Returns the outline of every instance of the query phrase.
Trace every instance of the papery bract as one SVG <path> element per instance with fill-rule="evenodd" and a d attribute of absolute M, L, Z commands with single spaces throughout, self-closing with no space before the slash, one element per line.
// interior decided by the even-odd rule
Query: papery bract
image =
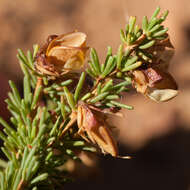
<path fill-rule="evenodd" d="M 41 49 L 36 58 L 36 64 L 35 66 L 38 72 L 43 75 L 47 75 L 53 77 L 58 77 L 66 73 L 80 69 L 84 64 L 85 57 L 87 49 L 86 44 L 86 34 L 85 34 L 81 32 L 74 32 L 72 33 L 64 34 L 57 36 L 55 35 L 51 37 L 53 38 L 48 38 L 47 42 Z"/>

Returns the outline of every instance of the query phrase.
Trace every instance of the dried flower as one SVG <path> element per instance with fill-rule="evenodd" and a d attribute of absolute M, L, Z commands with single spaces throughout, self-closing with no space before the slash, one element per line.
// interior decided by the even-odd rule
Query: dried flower
<path fill-rule="evenodd" d="M 173 98 L 178 94 L 177 85 L 173 77 L 167 72 L 165 72 L 157 68 L 149 68 L 145 70 L 137 70 L 133 72 L 134 80 L 134 85 L 138 92 L 139 92 L 158 102 L 162 102 L 167 101 Z"/>
<path fill-rule="evenodd" d="M 47 40 L 47 43 L 42 47 L 36 58 L 36 64 L 35 66 L 37 70 L 40 74 L 44 74 L 53 77 L 53 78 L 58 77 L 70 71 L 77 70 L 81 68 L 84 65 L 85 55 L 88 48 L 86 46 L 86 34 L 85 34 L 81 32 L 74 32 L 72 33 L 64 34 L 57 36 L 58 35 L 54 35 L 50 36 Z"/>
<path fill-rule="evenodd" d="M 118 150 L 115 139 L 112 136 L 111 132 L 108 127 L 101 113 L 99 116 L 88 107 L 87 104 L 81 103 L 80 104 L 78 107 L 77 124 L 78 122 L 79 132 L 78 132 L 83 138 L 85 134 L 85 132 L 87 133 L 88 137 L 93 144 L 97 144 L 101 149 L 103 153 L 108 153 L 115 157 L 118 156 Z"/>

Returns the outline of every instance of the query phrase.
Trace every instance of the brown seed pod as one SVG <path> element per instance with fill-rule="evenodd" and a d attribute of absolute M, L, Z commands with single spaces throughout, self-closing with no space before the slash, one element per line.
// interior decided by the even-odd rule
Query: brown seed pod
<path fill-rule="evenodd" d="M 167 72 L 165 72 L 157 68 L 149 68 L 145 70 L 137 70 L 133 72 L 133 82 L 135 89 L 136 87 L 137 92 L 139 92 L 145 95 L 151 99 L 158 102 L 162 102 L 167 101 L 173 98 L 178 95 L 177 85 L 173 77 Z"/>
<path fill-rule="evenodd" d="M 113 137 L 110 130 L 107 125 L 103 118 L 97 116 L 86 104 L 82 103 L 79 104 L 78 108 L 77 121 L 79 129 L 78 133 L 83 137 L 85 137 L 85 132 L 87 135 L 89 140 L 93 143 L 98 145 L 101 149 L 103 153 L 108 153 L 115 157 L 119 156 L 118 155 L 118 150 L 115 139 Z"/>
<path fill-rule="evenodd" d="M 58 36 L 54 35 L 50 36 L 47 40 L 47 43 L 43 46 L 39 52 L 36 57 L 36 62 L 35 67 L 38 73 L 43 74 L 41 75 L 46 75 L 54 79 L 71 71 L 75 71 L 81 68 L 84 64 L 85 56 L 88 49 L 88 47 L 86 47 L 86 34 L 85 34 L 81 32 L 71 32 L 73 33 L 63 34 Z"/>

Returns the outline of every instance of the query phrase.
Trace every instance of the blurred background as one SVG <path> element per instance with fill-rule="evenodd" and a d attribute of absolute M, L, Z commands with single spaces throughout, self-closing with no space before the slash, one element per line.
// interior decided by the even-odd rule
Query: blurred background
<path fill-rule="evenodd" d="M 1 29 L 0 58 L 0 115 L 7 119 L 9 116 L 6 110 L 6 106 L 4 102 L 8 91 L 8 79 L 14 80 L 18 86 L 22 87 L 22 74 L 16 56 L 18 47 L 25 51 L 32 48 L 32 44 L 42 44 L 50 34 L 60 34 L 73 31 L 77 29 L 88 34 L 88 45 L 97 49 L 99 55 L 103 61 L 108 45 L 112 46 L 115 53 L 120 43 L 119 30 L 124 27 L 130 16 L 137 16 L 140 24 L 143 15 L 151 16 L 156 7 L 160 6 L 162 11 L 168 9 L 170 13 L 165 24 L 169 29 L 169 33 L 176 52 L 171 64 L 170 71 L 178 83 L 180 91 L 178 97 L 167 103 L 158 104 L 136 93 L 132 93 L 123 98 L 122 100 L 136 108 L 132 111 L 124 111 L 125 118 L 114 118 L 114 123 L 119 129 L 118 137 L 121 155 L 129 154 L 133 156 L 132 160 L 113 159 L 109 156 L 94 158 L 96 163 L 87 164 L 86 168 L 79 166 L 80 170 L 74 174 L 79 177 L 75 183 L 70 183 L 65 186 L 65 189 L 89 189 L 93 190 L 97 189 L 126 189 L 135 190 L 140 189 L 153 190 L 190 190 L 190 84 L 190 4 L 189 0 L 127 0 L 33 0 L 0 0 L 0 17 Z"/>

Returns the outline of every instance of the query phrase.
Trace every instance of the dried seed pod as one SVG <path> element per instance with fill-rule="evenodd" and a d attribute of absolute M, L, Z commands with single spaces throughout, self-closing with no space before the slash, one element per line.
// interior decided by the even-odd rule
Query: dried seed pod
<path fill-rule="evenodd" d="M 177 85 L 173 77 L 167 72 L 165 72 L 157 68 L 149 68 L 145 70 L 137 70 L 133 72 L 134 79 L 133 80 L 134 87 L 135 87 L 137 91 L 158 102 L 162 102 L 167 101 L 173 98 L 178 95 Z"/>
<path fill-rule="evenodd" d="M 101 149 L 103 153 L 108 153 L 115 157 L 119 156 L 118 155 L 118 150 L 115 139 L 112 136 L 111 132 L 103 118 L 100 117 L 95 114 L 86 104 L 82 103 L 79 104 L 78 108 L 77 121 L 79 129 L 78 133 L 86 140 L 88 141 L 88 139 L 93 143 L 98 145 Z M 86 139 L 85 133 L 87 134 L 87 138 Z"/>
<path fill-rule="evenodd" d="M 57 36 L 55 35 L 50 36 L 47 40 L 47 42 L 41 49 L 36 58 L 36 63 L 35 65 L 36 69 L 40 74 L 49 76 L 53 78 L 59 77 L 60 76 L 71 71 L 80 69 L 84 64 L 85 56 L 88 47 L 86 47 L 86 34 L 85 34 L 81 32 L 72 32 L 74 33 L 70 33 Z"/>
<path fill-rule="evenodd" d="M 157 76 L 158 75 L 162 78 L 159 81 L 152 83 L 148 89 L 147 94 L 147 96 L 155 101 L 160 102 L 168 101 L 176 96 L 177 96 L 178 92 L 178 88 L 176 83 L 174 79 L 171 75 L 170 73 L 161 71 L 162 70 L 154 69 L 155 72 L 157 72 Z"/>

